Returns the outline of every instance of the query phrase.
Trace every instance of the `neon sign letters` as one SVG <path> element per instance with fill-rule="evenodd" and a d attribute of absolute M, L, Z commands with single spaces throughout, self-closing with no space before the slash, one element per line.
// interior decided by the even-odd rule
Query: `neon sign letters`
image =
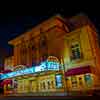
<path fill-rule="evenodd" d="M 3 74 L 1 75 L 1 79 L 12 78 L 12 77 L 24 75 L 34 73 L 34 67 L 30 67 L 32 68 L 23 69 L 25 70 L 19 70 L 14 72 L 6 73 L 8 74 Z"/>
<path fill-rule="evenodd" d="M 27 68 L 25 69 L 12 72 L 4 74 L 1 75 L 1 79 L 0 80 L 3 79 L 12 78 L 13 77 L 25 75 L 30 74 L 35 74 L 35 73 L 49 70 L 59 70 L 59 63 L 58 62 L 48 61 L 44 61 L 46 62 L 42 62 L 39 66 L 32 66 L 31 68 Z"/>

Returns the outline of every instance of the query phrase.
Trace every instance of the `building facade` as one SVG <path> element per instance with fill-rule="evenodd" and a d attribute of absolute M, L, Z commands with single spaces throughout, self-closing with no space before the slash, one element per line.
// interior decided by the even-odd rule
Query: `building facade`
<path fill-rule="evenodd" d="M 65 51 L 64 54 L 65 69 L 65 74 L 67 85 L 68 91 L 86 91 L 90 89 L 99 89 L 100 86 L 99 81 L 99 73 L 98 75 L 100 68 L 99 70 L 98 62 L 99 64 L 99 59 L 96 57 L 100 56 L 98 55 L 99 51 L 99 46 L 97 49 L 96 43 L 97 45 L 97 41 L 95 41 L 96 35 L 95 37 L 95 32 L 93 31 L 89 25 L 87 25 L 85 26 L 80 28 L 75 30 L 76 31 L 73 31 L 66 35 L 66 47 L 64 51 Z M 98 49 L 98 51 L 95 50 Z"/>
<path fill-rule="evenodd" d="M 10 56 L 10 57 L 5 58 L 4 63 L 4 70 L 12 70 L 13 72 L 14 68 L 13 70 L 14 66 L 14 56 Z"/>
<path fill-rule="evenodd" d="M 59 67 L 61 67 L 61 69 L 57 71 L 46 71 L 38 73 L 33 75 L 34 74 L 25 75 L 17 77 L 14 77 L 15 83 L 17 84 L 14 89 L 15 93 L 28 93 L 32 92 L 37 93 L 48 92 L 52 93 L 53 92 L 64 92 L 69 93 L 73 91 L 87 91 L 92 89 L 99 88 L 100 83 L 99 78 L 100 71 L 99 64 L 100 56 L 100 52 L 98 43 L 97 34 L 94 26 L 85 15 L 80 15 L 73 17 L 69 19 L 65 19 L 58 15 L 47 20 L 33 28 L 32 29 L 31 31 L 27 32 L 16 38 L 10 41 L 9 40 L 9 44 L 14 46 L 14 66 L 15 72 L 17 68 L 19 70 L 24 67 L 18 65 L 22 65 L 27 67 L 24 68 L 31 68 L 29 67 L 40 65 L 40 63 L 44 61 L 50 56 L 56 57 L 60 63 Z M 59 77 L 58 80 L 62 80 L 58 82 L 60 84 L 62 84 L 61 87 L 57 87 L 57 77 Z"/>
<path fill-rule="evenodd" d="M 37 26 L 30 31 L 31 32 L 26 32 L 25 34 L 18 37 L 13 40 L 12 40 L 8 43 L 14 46 L 14 69 L 16 69 L 16 66 L 21 65 L 27 66 L 27 68 L 38 65 L 42 62 L 46 60 L 49 56 L 54 56 L 58 58 L 60 62 L 61 55 L 59 51 L 57 52 L 55 49 L 57 49 L 59 50 L 59 48 L 55 48 L 55 44 L 54 46 L 53 44 L 56 38 L 63 34 L 65 34 L 63 23 L 59 20 L 60 16 L 55 17 L 54 15 L 54 17 Z M 27 92 L 33 91 L 34 92 L 48 92 L 46 91 L 56 92 L 58 91 L 63 92 L 64 90 L 64 86 L 60 87 L 60 89 L 58 88 L 56 88 L 56 74 L 60 74 L 64 72 L 62 71 L 55 71 L 51 72 L 47 71 L 49 72 L 38 74 L 40 75 L 36 75 L 36 77 L 30 76 L 25 79 L 23 77 L 19 78 L 19 77 L 15 79 L 18 83 L 17 89 L 15 91 L 18 93 L 22 93 L 26 91 Z M 33 90 L 29 90 L 31 89 L 30 86 L 33 86 Z M 68 31 L 67 27 L 66 26 L 66 31 Z M 51 39 L 53 40 L 51 44 Z M 47 87 L 50 85 L 52 87 Z M 48 34 L 53 33 L 50 35 Z M 63 78 L 62 74 L 61 77 Z M 54 33 L 58 32 L 57 33 L 57 34 Z M 30 81 L 27 80 L 29 79 Z M 19 69 L 21 69 L 20 67 Z M 38 80 L 37 78 L 38 76 Z M 24 84 L 25 82 L 25 86 Z M 20 79 L 22 80 L 19 80 Z M 40 84 L 37 84 L 38 83 Z M 40 85 L 41 84 L 43 85 Z M 21 88 L 22 87 L 24 88 Z"/>

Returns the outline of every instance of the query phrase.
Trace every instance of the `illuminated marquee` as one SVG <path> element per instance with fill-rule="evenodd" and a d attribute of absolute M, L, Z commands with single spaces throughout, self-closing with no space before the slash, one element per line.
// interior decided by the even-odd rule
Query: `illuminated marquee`
<path fill-rule="evenodd" d="M 53 56 L 49 56 L 47 60 L 48 61 L 43 62 L 38 66 L 34 66 L 30 68 L 20 69 L 21 70 L 16 70 L 13 72 L 8 73 L 4 74 L 1 75 L 1 79 L 5 79 L 14 77 L 23 75 L 32 74 L 39 72 L 50 70 L 59 70 L 59 65 L 60 67 L 59 62 L 57 58 Z"/>
<path fill-rule="evenodd" d="M 60 66 L 58 58 L 54 56 L 49 56 L 47 59 L 47 61 L 41 63 L 40 66 L 36 66 L 35 68 L 35 72 L 38 72 L 50 70 L 59 70 L 59 66 Z"/>
<path fill-rule="evenodd" d="M 35 72 L 34 70 L 36 69 L 33 67 L 29 68 L 23 70 L 20 70 L 12 72 L 6 74 L 2 74 L 1 76 L 1 80 L 2 79 L 10 78 L 23 75 L 31 74 Z"/>
<path fill-rule="evenodd" d="M 47 60 L 48 64 L 47 62 L 48 70 L 59 70 L 60 63 L 59 62 L 58 58 L 54 56 L 49 56 Z"/>

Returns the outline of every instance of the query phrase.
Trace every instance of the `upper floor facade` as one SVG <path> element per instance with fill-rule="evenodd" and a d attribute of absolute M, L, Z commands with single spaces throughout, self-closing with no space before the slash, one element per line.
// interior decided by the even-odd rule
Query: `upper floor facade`
<path fill-rule="evenodd" d="M 94 67 L 96 66 L 99 72 L 99 59 L 100 61 L 99 54 L 98 36 L 96 30 L 94 26 L 87 17 L 82 15 L 76 16 L 66 20 L 62 17 L 58 15 L 56 16 L 54 16 L 40 24 L 33 28 L 32 29 L 32 30 L 25 33 L 8 42 L 10 44 L 14 46 L 14 66 L 20 65 L 31 66 L 41 64 L 39 63 L 47 59 L 48 56 L 55 56 L 61 61 L 62 58 L 65 66 L 65 71 L 67 71 L 69 69 L 77 67 L 84 66 L 88 65 Z M 73 26 L 72 28 L 72 24 L 73 22 Z"/>

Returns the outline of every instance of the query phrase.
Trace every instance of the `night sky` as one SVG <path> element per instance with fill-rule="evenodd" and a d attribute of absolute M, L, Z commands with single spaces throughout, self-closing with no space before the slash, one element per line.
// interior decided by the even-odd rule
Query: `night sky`
<path fill-rule="evenodd" d="M 9 54 L 12 50 L 11 46 L 8 45 L 8 41 L 25 32 L 26 31 L 27 31 L 36 25 L 40 23 L 46 19 L 47 19 L 53 15 L 56 15 L 54 14 L 59 13 L 67 17 L 73 16 L 77 14 L 82 12 L 86 14 L 95 25 L 98 30 L 99 33 L 100 29 L 99 31 L 100 25 L 100 21 L 99 17 L 100 17 L 98 13 L 96 13 L 96 11 L 91 9 L 83 8 L 85 9 L 75 8 L 77 9 L 73 8 L 69 10 L 68 8 L 67 8 L 63 6 L 64 7 L 55 8 L 57 7 L 53 8 L 43 9 L 41 11 L 41 7 L 37 12 L 39 13 L 35 13 L 37 11 L 33 10 L 34 13 L 29 15 L 28 16 L 26 15 L 20 16 L 22 15 L 17 14 L 19 15 L 4 15 L 0 16 L 0 48 L 4 48 Z M 43 12 L 42 14 L 40 13 Z"/>

